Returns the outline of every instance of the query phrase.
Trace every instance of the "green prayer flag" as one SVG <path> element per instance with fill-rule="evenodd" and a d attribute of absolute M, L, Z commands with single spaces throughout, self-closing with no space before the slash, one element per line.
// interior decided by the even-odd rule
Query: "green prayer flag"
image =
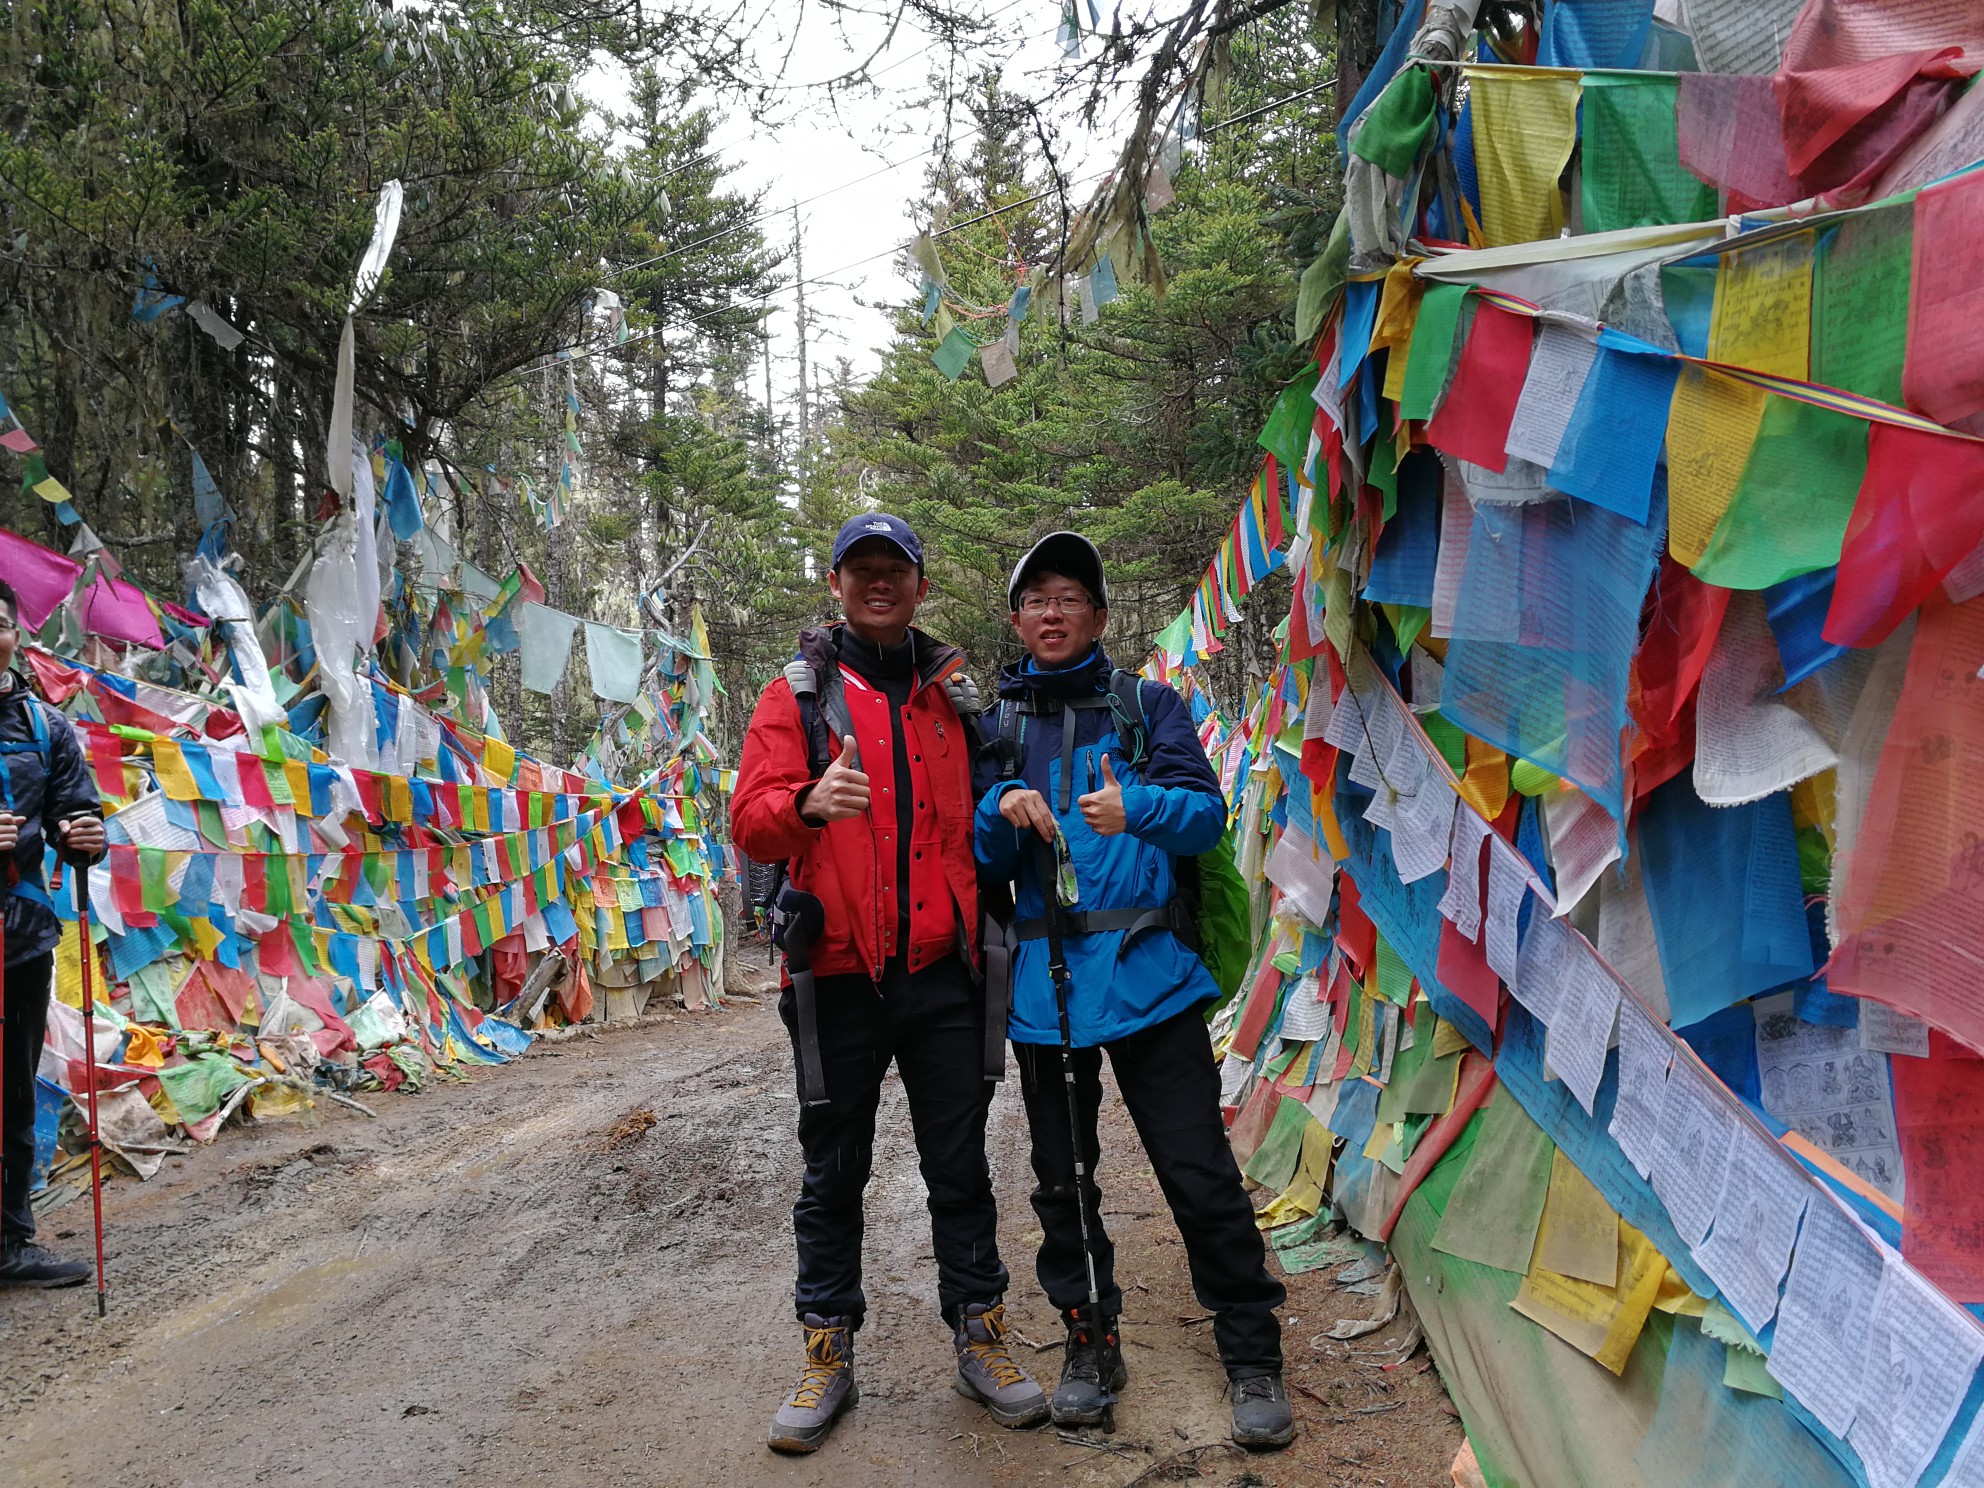
<path fill-rule="evenodd" d="M 1435 1054 L 1435 1026 L 1437 1019 L 1429 1004 L 1422 1001 L 1413 1022 L 1414 1039 L 1411 1049 L 1401 1049 L 1395 1057 L 1391 1077 L 1380 1097 L 1376 1118 L 1379 1124 L 1420 1115 L 1435 1116 L 1444 1114 L 1451 1104 L 1454 1092 L 1454 1071 L 1461 1056 L 1458 1052 L 1442 1056 Z"/>
<path fill-rule="evenodd" d="M 1168 656 L 1181 656 L 1191 645 L 1191 615 L 1188 609 L 1181 613 L 1155 637 L 1154 645 Z"/>
<path fill-rule="evenodd" d="M 1891 204 L 1852 215 L 1826 234 L 1815 257 L 1810 340 L 1810 374 L 1814 382 L 1872 397 L 1894 406 L 1903 406 L 1902 373 L 1908 332 L 1913 242 L 1913 195 Z"/>
<path fill-rule="evenodd" d="M 949 380 L 956 382 L 968 365 L 976 346 L 969 334 L 962 327 L 953 327 L 932 355 L 933 364 Z"/>
<path fill-rule="evenodd" d="M 1385 603 L 1384 608 L 1390 617 L 1400 654 L 1404 655 L 1430 620 L 1430 608 L 1418 605 Z"/>
<path fill-rule="evenodd" d="M 1308 342 L 1319 332 L 1327 311 L 1341 289 L 1347 273 L 1350 251 L 1348 213 L 1340 211 L 1323 250 L 1304 272 L 1299 282 L 1295 316 L 1297 341 Z"/>
<path fill-rule="evenodd" d="M 1448 766 L 1457 773 L 1464 773 L 1466 767 L 1464 731 L 1436 711 L 1419 715 L 1422 726 Z"/>
<path fill-rule="evenodd" d="M 1381 432 L 1371 448 L 1365 482 L 1380 491 L 1384 495 L 1383 516 L 1388 522 L 1396 515 L 1397 487 L 1395 445 L 1387 432 Z"/>
<path fill-rule="evenodd" d="M 142 900 L 145 911 L 156 912 L 167 908 L 175 901 L 169 883 L 169 863 L 165 849 L 140 846 L 138 851 Z"/>
<path fill-rule="evenodd" d="M 1414 66 L 1398 73 L 1373 103 L 1348 142 L 1351 153 L 1373 163 L 1391 177 L 1407 177 L 1432 134 L 1435 120 L 1435 98 L 1430 69 Z"/>
<path fill-rule="evenodd" d="M 1717 192 L 1686 169 L 1679 161 L 1675 109 L 1679 77 L 1671 74 L 1593 72 L 1585 73 L 1583 88 L 1582 214 L 1585 232 L 1703 221 L 1718 216 Z"/>
<path fill-rule="evenodd" d="M 1313 395 L 1319 379 L 1318 369 L 1312 362 L 1278 397 L 1267 423 L 1258 438 L 1258 444 L 1274 455 L 1285 472 L 1299 471 L 1307 453 L 1310 434 L 1317 412 Z M 1277 494 L 1270 492 L 1271 499 L 1279 499 Z"/>
<path fill-rule="evenodd" d="M 1527 1273 L 1548 1188 L 1555 1146 L 1504 1085 L 1497 1087 L 1485 1112 L 1471 1158 L 1456 1183 L 1432 1242 L 1433 1248 L 1476 1263 L 1518 1273 Z"/>
<path fill-rule="evenodd" d="M 1728 507 L 1713 532 L 1694 573 L 1705 582 L 1728 589 L 1757 590 L 1837 564 L 1868 462 L 1868 424 L 1862 419 L 1786 397 L 1770 395 L 1758 433 Z"/>
<path fill-rule="evenodd" d="M 1287 1187 L 1294 1175 L 1299 1159 L 1304 1130 L 1314 1119 L 1300 1101 L 1285 1097 L 1280 1102 L 1268 1131 L 1243 1168 L 1244 1175 L 1272 1190 L 1278 1191 Z"/>
<path fill-rule="evenodd" d="M 1404 1008 L 1411 995 L 1412 972 L 1403 959 L 1381 933 L 1376 938 L 1376 981 L 1378 994 L 1386 1000 Z"/>
<path fill-rule="evenodd" d="M 1456 284 L 1430 284 L 1423 293 L 1412 335 L 1403 391 L 1399 400 L 1399 417 L 1422 420 L 1430 418 L 1446 383 L 1453 358 L 1455 337 L 1469 286 Z"/>
<path fill-rule="evenodd" d="M 249 1082 L 249 1077 L 241 1071 L 232 1059 L 217 1053 L 201 1053 L 182 1065 L 164 1067 L 156 1071 L 156 1076 L 184 1122 L 191 1124 L 202 1120 L 216 1112 L 233 1092 Z"/>
<path fill-rule="evenodd" d="M 272 918 L 281 918 L 292 913 L 291 886 L 286 859 L 273 856 L 265 860 L 266 903 L 261 909 Z"/>

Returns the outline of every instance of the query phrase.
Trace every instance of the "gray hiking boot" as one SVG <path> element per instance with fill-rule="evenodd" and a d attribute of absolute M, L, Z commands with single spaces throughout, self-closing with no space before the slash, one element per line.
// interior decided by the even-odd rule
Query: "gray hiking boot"
<path fill-rule="evenodd" d="M 8 1239 L 0 1242 L 0 1285 L 43 1288 L 62 1288 L 81 1284 L 90 1277 L 92 1268 L 86 1262 L 62 1260 L 40 1246 L 27 1241 Z"/>
<path fill-rule="evenodd" d="M 956 1390 L 967 1398 L 982 1401 L 999 1424 L 1011 1428 L 1035 1425 L 1048 1417 L 1048 1402 L 1042 1389 L 1011 1359 L 1005 1340 L 1008 1331 L 1003 1304 L 972 1303 L 966 1306 L 954 1341 L 957 1363 Z"/>
<path fill-rule="evenodd" d="M 1267 1374 L 1235 1381 L 1231 1385 L 1232 1415 L 1232 1440 L 1242 1447 L 1257 1450 L 1285 1447 L 1291 1443 L 1295 1433 L 1292 1413 L 1280 1374 Z"/>
<path fill-rule="evenodd" d="M 827 1318 L 808 1313 L 803 1322 L 807 1363 L 798 1381 L 777 1412 L 767 1440 L 771 1449 L 788 1454 L 811 1453 L 823 1443 L 841 1413 L 858 1403 L 859 1392 L 852 1373 L 853 1318 L 843 1316 Z"/>
<path fill-rule="evenodd" d="M 1100 1425 L 1128 1378 L 1122 1353 L 1117 1319 L 1103 1314 L 1097 1326 L 1091 1326 L 1086 1309 L 1067 1309 L 1062 1314 L 1068 1330 L 1060 1383 L 1049 1405 L 1056 1425 Z"/>

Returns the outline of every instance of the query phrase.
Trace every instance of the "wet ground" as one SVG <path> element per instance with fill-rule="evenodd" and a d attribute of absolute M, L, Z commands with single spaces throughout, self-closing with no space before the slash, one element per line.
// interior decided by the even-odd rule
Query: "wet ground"
<path fill-rule="evenodd" d="M 1233 1485 L 1444 1485 L 1461 1433 L 1424 1354 L 1383 1372 L 1312 1343 L 1337 1317 L 1366 1315 L 1373 1300 L 1332 1289 L 1328 1271 L 1293 1277 L 1286 1319 L 1291 1391 L 1303 1435 L 1289 1452 L 1248 1457 L 1225 1444 L 1226 1408 L 1208 1326 L 1189 1291 L 1181 1248 L 1119 1105 L 1106 1130 L 1102 1177 L 1128 1303 L 1124 1329 L 1132 1378 L 1111 1436 L 1002 1431 L 950 1389 L 950 1338 L 936 1315 L 926 1216 L 899 1084 L 886 1094 L 868 1211 L 869 1322 L 857 1343 L 862 1402 L 813 1458 L 777 1459 L 760 1445 L 770 1412 L 797 1369 L 800 1349 L 790 1310 L 790 1207 L 798 1170 L 789 1048 L 768 1002 L 541 1045 L 522 1061 L 414 1096 L 370 1096 L 377 1119 L 329 1106 L 317 1117 L 230 1130 L 144 1184 L 121 1180 L 105 1196 L 112 1301 L 100 1323 L 90 1291 L 0 1294 L 0 1483 L 168 1488 L 223 1483 L 732 1484 L 1048 1484 L 1095 1488 L 1187 1481 Z M 1030 1280 L 1034 1226 L 1017 1089 L 995 1100 L 991 1144 L 1018 1327 L 1022 1361 L 1049 1380 L 1058 1370 L 1055 1320 Z M 47 1217 L 43 1239 L 74 1256 L 88 1247 L 87 1201 Z"/>

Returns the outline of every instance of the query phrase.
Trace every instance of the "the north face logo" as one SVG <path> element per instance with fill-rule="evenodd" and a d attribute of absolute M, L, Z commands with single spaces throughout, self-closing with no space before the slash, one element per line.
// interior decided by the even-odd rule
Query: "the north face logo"
<path fill-rule="evenodd" d="M 872 532 L 888 533 L 893 530 L 888 522 L 881 520 L 875 520 L 865 525 L 865 530 Z"/>

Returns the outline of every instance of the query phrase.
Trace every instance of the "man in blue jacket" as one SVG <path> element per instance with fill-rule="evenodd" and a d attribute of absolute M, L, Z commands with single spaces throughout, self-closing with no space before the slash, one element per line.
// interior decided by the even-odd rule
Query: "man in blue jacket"
<path fill-rule="evenodd" d="M 35 1075 L 42 1055 L 55 947 L 61 930 L 43 881 L 45 843 L 70 865 L 91 864 L 103 855 L 105 843 L 100 800 L 68 719 L 32 696 L 25 675 L 13 669 L 21 631 L 14 589 L 0 581 L 0 913 L 4 918 L 4 1003 L 0 1005 L 0 1286 L 56 1287 L 80 1284 L 90 1275 L 88 1264 L 60 1259 L 34 1243 L 35 1226 L 29 1198 L 35 1143 Z"/>
<path fill-rule="evenodd" d="M 1099 643 L 1107 622 L 1107 589 L 1098 552 L 1084 537 L 1063 531 L 1042 539 L 1018 565 L 1008 588 L 1013 622 L 1029 656 L 1001 672 L 999 709 L 986 720 L 996 739 L 980 768 L 973 848 L 986 881 L 1013 884 L 1010 1035 L 1020 1070 L 1038 1184 L 1031 1198 L 1045 1233 L 1036 1266 L 1040 1282 L 1069 1327 L 1061 1382 L 1049 1405 L 1058 1424 L 1096 1424 L 1127 1379 L 1117 1324 L 1122 1302 L 1094 1179 L 1103 1049 L 1185 1245 L 1196 1296 L 1210 1313 L 1231 1389 L 1234 1440 L 1248 1447 L 1286 1446 L 1294 1430 L 1283 1384 L 1278 1308 L 1286 1291 L 1267 1271 L 1264 1246 L 1221 1120 L 1218 1075 L 1203 1014 L 1217 994 L 1211 976 L 1179 932 L 1192 933 L 1178 895 L 1178 859 L 1212 850 L 1223 834 L 1227 806 L 1182 700 L 1169 688 L 1116 672 Z M 1048 893 L 1058 894 L 1078 1116 L 1073 1131 L 1061 1063 L 1062 1022 L 1048 939 Z M 1092 1314 L 1077 1197 L 1076 1141 L 1100 1306 Z"/>

